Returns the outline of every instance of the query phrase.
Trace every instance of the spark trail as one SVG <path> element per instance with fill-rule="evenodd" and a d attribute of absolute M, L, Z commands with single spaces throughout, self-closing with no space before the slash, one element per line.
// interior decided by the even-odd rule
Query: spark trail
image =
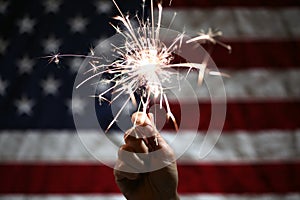
<path fill-rule="evenodd" d="M 119 16 L 114 17 L 114 19 L 120 21 L 124 27 L 124 30 L 112 24 L 117 33 L 121 35 L 124 39 L 124 45 L 120 47 L 111 46 L 112 50 L 119 56 L 114 61 L 108 64 L 101 64 L 101 58 L 94 55 L 93 50 L 90 56 L 84 56 L 92 59 L 90 64 L 93 68 L 87 72 L 92 71 L 94 73 L 75 87 L 78 88 L 90 80 L 96 77 L 100 77 L 105 74 L 110 74 L 113 78 L 109 80 L 106 79 L 100 80 L 100 83 L 108 81 L 115 84 L 96 96 L 101 101 L 107 101 L 112 104 L 116 99 L 125 94 L 128 96 L 118 112 L 107 128 L 106 133 L 116 121 L 123 110 L 130 101 L 137 107 L 141 109 L 145 117 L 148 108 L 151 101 L 159 101 L 161 109 L 164 104 L 166 109 L 167 118 L 172 120 L 176 130 L 178 130 L 178 126 L 175 118 L 171 110 L 166 92 L 168 88 L 164 87 L 164 83 L 170 80 L 171 77 L 178 76 L 178 71 L 173 69 L 184 68 L 189 71 L 193 69 L 198 71 L 198 80 L 203 80 L 204 73 L 206 69 L 207 65 L 205 61 L 201 63 L 176 63 L 172 62 L 174 58 L 174 52 L 180 50 L 185 33 L 181 33 L 169 44 L 165 44 L 160 38 L 162 14 L 163 10 L 162 5 L 158 2 L 158 16 L 156 22 L 154 16 L 154 5 L 153 0 L 151 0 L 150 11 L 151 9 L 150 18 L 144 20 L 144 16 L 141 19 L 137 17 L 138 27 L 134 26 L 129 17 L 129 15 L 125 15 L 114 0 L 112 1 L 119 12 Z M 215 39 L 222 34 L 220 31 L 215 32 L 210 29 L 207 33 L 202 31 L 198 35 L 184 42 L 189 43 L 200 43 L 208 41 L 214 44 L 219 44 L 230 51 L 231 47 Z M 69 56 L 81 57 L 81 55 L 63 55 L 57 54 L 49 58 L 57 64 L 60 57 Z M 108 101 L 104 96 L 109 93 L 114 93 L 115 97 Z M 137 105 L 136 95 L 138 94 L 141 102 Z M 215 75 L 223 75 L 220 73 L 211 71 L 210 74 Z M 143 15 L 145 7 L 145 0 L 143 0 Z"/>

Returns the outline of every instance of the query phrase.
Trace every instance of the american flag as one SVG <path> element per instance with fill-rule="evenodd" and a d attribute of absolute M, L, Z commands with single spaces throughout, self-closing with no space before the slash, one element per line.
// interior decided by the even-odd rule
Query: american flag
<path fill-rule="evenodd" d="M 177 13 L 171 28 L 178 31 L 195 32 L 212 27 L 223 31 L 225 41 L 233 47 L 231 55 L 222 48 L 215 48 L 211 56 L 219 68 L 232 76 L 224 80 L 227 98 L 227 113 L 222 135 L 210 154 L 203 159 L 198 159 L 198 149 L 200 144 L 195 143 L 178 159 L 179 183 L 178 192 L 183 200 L 203 199 L 224 200 L 276 199 L 296 200 L 300 199 L 300 91 L 299 87 L 300 83 L 300 4 L 298 0 L 249 1 L 173 0 L 172 5 L 164 1 L 163 25 L 167 27 L 173 17 L 173 12 Z M 43 56 L 59 53 L 87 54 L 90 48 L 116 33 L 108 22 L 116 23 L 112 18 L 118 14 L 111 1 L 47 0 L 42 1 L 32 0 L 23 1 L 11 0 L 0 0 L 0 147 L 0 199 L 45 199 L 54 200 L 77 199 L 124 199 L 114 181 L 112 169 L 94 159 L 85 149 L 77 137 L 72 114 L 81 115 L 86 111 L 84 97 L 72 99 L 72 90 L 77 71 L 83 61 L 79 58 L 65 58 L 57 65 L 48 62 Z M 198 91 L 201 116 L 198 134 L 203 136 L 208 127 L 211 113 L 211 105 L 207 91 L 195 86 L 195 91 Z M 141 0 L 118 0 L 121 9 L 134 15 L 141 12 Z M 100 144 L 94 139 L 100 135 L 94 131 L 87 130 L 86 139 L 95 152 L 105 149 L 107 144 Z M 107 108 L 101 108 L 102 124 L 107 124 L 112 119 Z M 185 141 L 190 135 L 188 127 L 182 133 L 178 133 L 179 140 Z M 173 129 L 163 130 L 163 136 L 167 138 L 175 134 Z M 115 152 L 107 152 L 106 161 L 112 161 L 116 158 Z M 123 134 L 115 133 L 110 137 L 121 143 Z M 179 114 L 178 106 L 175 100 L 172 104 L 174 113 Z M 182 93 L 180 97 L 188 104 L 189 94 Z M 218 96 L 218 87 L 211 91 Z M 180 150 L 180 141 L 174 145 Z"/>

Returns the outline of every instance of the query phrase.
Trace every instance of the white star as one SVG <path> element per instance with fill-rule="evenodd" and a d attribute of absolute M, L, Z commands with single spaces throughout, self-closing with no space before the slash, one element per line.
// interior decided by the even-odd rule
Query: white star
<path fill-rule="evenodd" d="M 112 4 L 111 1 L 104 0 L 106 1 L 101 0 L 99 1 L 97 1 L 96 0 L 95 5 L 97 9 L 98 14 L 108 13 L 110 12 L 112 8 Z"/>
<path fill-rule="evenodd" d="M 80 33 L 84 32 L 86 29 L 87 23 L 88 25 L 88 21 L 87 19 L 80 16 L 76 16 L 76 17 L 70 20 L 69 19 L 69 23 L 71 27 L 71 31 L 75 33 L 77 32 Z"/>
<path fill-rule="evenodd" d="M 49 37 L 42 42 L 44 48 L 44 52 L 47 54 L 51 53 L 55 53 L 58 52 L 59 48 L 61 44 L 61 40 L 58 39 L 53 36 L 51 36 Z"/>
<path fill-rule="evenodd" d="M 25 114 L 29 116 L 32 115 L 32 109 L 34 105 L 35 104 L 33 100 L 28 99 L 28 98 L 23 96 L 19 101 L 18 99 L 15 103 L 16 108 L 17 107 L 18 114 L 20 115 Z"/>
<path fill-rule="evenodd" d="M 86 106 L 86 102 L 84 102 L 83 98 L 78 97 L 74 97 L 70 100 L 68 100 L 67 105 L 71 113 L 80 115 L 83 114 Z"/>
<path fill-rule="evenodd" d="M 26 74 L 24 73 L 30 74 L 34 65 L 35 65 L 35 61 L 27 56 L 24 56 L 23 58 L 17 61 L 17 64 L 19 68 L 19 73 L 22 74 Z"/>
<path fill-rule="evenodd" d="M 2 80 L 1 76 L 0 79 L 0 96 L 4 96 L 6 92 L 7 91 L 5 91 L 8 85 L 8 82 L 4 80 Z"/>
<path fill-rule="evenodd" d="M 72 58 L 69 63 L 70 69 L 72 73 L 77 73 L 80 68 L 82 63 L 84 59 L 80 58 Z"/>
<path fill-rule="evenodd" d="M 5 53 L 6 50 L 8 45 L 8 41 L 3 39 L 4 38 L 0 38 L 0 55 Z"/>
<path fill-rule="evenodd" d="M 44 5 L 46 13 L 57 13 L 59 10 L 62 3 L 62 1 L 60 0 L 46 0 L 44 3 Z"/>
<path fill-rule="evenodd" d="M 5 14 L 7 10 L 7 8 L 9 4 L 9 2 L 7 1 L 0 1 L 0 14 Z"/>
<path fill-rule="evenodd" d="M 19 30 L 20 34 L 27 33 L 31 33 L 33 30 L 34 25 L 35 27 L 36 22 L 35 20 L 30 18 L 27 16 L 24 17 L 24 18 L 18 21 Z"/>
<path fill-rule="evenodd" d="M 41 87 L 42 87 L 45 94 L 46 95 L 56 95 L 57 93 L 57 91 L 60 85 L 61 85 L 59 81 L 54 79 L 52 76 L 48 76 L 46 80 L 42 80 L 41 83 Z"/>

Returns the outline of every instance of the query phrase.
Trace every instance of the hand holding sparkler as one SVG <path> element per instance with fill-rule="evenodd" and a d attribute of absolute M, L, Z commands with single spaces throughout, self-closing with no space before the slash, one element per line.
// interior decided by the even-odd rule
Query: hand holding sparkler
<path fill-rule="evenodd" d="M 154 123 L 152 114 L 145 114 L 142 112 L 133 113 L 132 121 L 135 125 L 125 133 L 124 139 L 125 143 L 120 149 L 118 154 L 119 158 L 114 173 L 116 181 L 121 191 L 125 196 L 126 198 L 131 200 L 138 199 L 150 200 L 155 199 L 179 199 L 177 192 L 178 178 L 176 163 L 173 151 L 156 129 Z M 145 168 L 153 168 L 153 165 L 156 165 L 160 162 L 168 163 L 167 166 L 158 170 L 145 173 L 138 173 L 138 169 Z M 156 156 L 149 153 L 157 150 L 161 151 L 160 156 Z M 127 171 L 136 171 L 136 173 L 132 173 Z"/>

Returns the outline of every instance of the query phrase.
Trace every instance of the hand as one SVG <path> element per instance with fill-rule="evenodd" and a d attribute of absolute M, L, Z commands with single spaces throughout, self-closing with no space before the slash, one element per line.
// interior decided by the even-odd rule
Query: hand
<path fill-rule="evenodd" d="M 155 200 L 159 199 L 166 200 L 178 200 L 179 198 L 177 192 L 178 176 L 174 153 L 170 147 L 161 136 L 154 125 L 153 114 L 148 114 L 146 115 L 140 112 L 139 112 L 133 114 L 132 121 L 137 125 L 127 131 L 124 136 L 125 144 L 120 147 L 118 154 L 119 159 L 117 162 L 114 172 L 116 182 L 121 191 L 128 200 Z"/>

